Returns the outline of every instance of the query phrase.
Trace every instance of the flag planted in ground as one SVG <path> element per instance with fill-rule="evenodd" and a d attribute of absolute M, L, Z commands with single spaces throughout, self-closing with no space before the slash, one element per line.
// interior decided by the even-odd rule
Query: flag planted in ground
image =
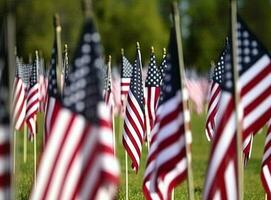
<path fill-rule="evenodd" d="M 178 54 L 176 36 L 175 30 L 172 28 L 169 46 L 169 50 L 167 60 L 167 66 L 164 73 L 164 85 L 162 86 L 161 95 L 157 111 L 155 124 L 151 134 L 150 150 L 148 154 L 146 170 L 144 174 L 143 189 L 145 198 L 149 200 L 156 199 L 171 199 L 172 190 L 179 184 L 184 181 L 187 175 L 187 157 L 192 155 L 186 155 L 186 141 L 190 146 L 191 142 L 191 132 L 185 132 L 184 125 L 185 123 L 189 123 L 190 119 L 188 110 L 184 110 L 183 103 L 187 103 L 188 99 L 188 95 L 187 90 L 181 90 L 181 85 Z M 189 140 L 187 142 L 185 134 L 187 134 Z"/>
<path fill-rule="evenodd" d="M 113 152 L 112 129 L 112 125 L 110 111 L 103 101 L 102 94 L 103 85 L 101 77 L 103 77 L 102 70 L 104 66 L 102 56 L 99 33 L 96 31 L 92 19 L 87 19 L 84 26 L 80 42 L 77 48 L 72 70 L 69 79 L 69 84 L 64 91 L 63 104 L 57 100 L 53 114 L 55 119 L 49 130 L 50 134 L 39 167 L 37 179 L 37 186 L 33 188 L 31 199 L 114 199 L 116 194 L 119 181 L 119 166 Z"/>
<path fill-rule="evenodd" d="M 142 78 L 142 68 L 140 48 L 137 48 L 135 63 L 133 69 L 131 80 L 130 87 L 127 99 L 126 112 L 125 110 L 124 129 L 123 138 L 122 140 L 124 147 L 132 161 L 132 168 L 137 172 L 140 164 L 140 160 L 142 151 L 142 147 L 144 139 L 145 133 L 145 115 L 144 94 Z"/>

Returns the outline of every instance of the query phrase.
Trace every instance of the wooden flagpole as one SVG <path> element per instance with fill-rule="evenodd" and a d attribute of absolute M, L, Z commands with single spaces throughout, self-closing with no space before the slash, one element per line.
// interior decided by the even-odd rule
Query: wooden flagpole
<path fill-rule="evenodd" d="M 193 177 L 191 161 L 192 161 L 191 150 L 190 146 L 189 144 L 192 139 L 190 134 L 191 134 L 188 123 L 187 123 L 189 120 L 184 112 L 188 111 L 187 102 L 183 101 L 183 107 L 184 115 L 183 113 L 184 121 L 185 139 L 185 143 L 187 162 L 187 172 L 188 192 L 188 196 L 189 200 L 194 200 L 194 190 Z M 177 43 L 178 55 L 179 65 L 180 71 L 181 89 L 183 98 L 185 96 L 184 91 L 183 93 L 184 87 L 184 63 L 183 56 L 182 43 L 181 36 L 180 23 L 180 19 L 178 7 L 176 2 L 175 1 L 172 5 L 173 10 L 174 28 L 175 26 L 176 39 Z"/>
<path fill-rule="evenodd" d="M 63 94 L 63 83 L 61 75 L 62 75 L 62 56 L 62 52 L 61 47 L 62 49 L 61 42 L 61 31 L 60 18 L 58 14 L 55 14 L 54 17 L 54 23 L 55 31 L 56 43 L 57 59 L 56 63 L 57 65 L 56 69 L 57 73 L 57 84 L 58 90 L 61 95 Z"/>
<path fill-rule="evenodd" d="M 237 160 L 238 180 L 238 199 L 242 200 L 243 198 L 243 158 L 242 151 L 243 153 L 242 142 L 242 133 L 241 118 L 242 118 L 239 105 L 240 105 L 240 88 L 238 84 L 238 80 L 239 78 L 237 66 L 238 64 L 238 51 L 237 46 L 238 48 L 237 33 L 237 4 L 236 0 L 230 0 L 231 26 L 231 41 L 232 41 L 231 45 L 232 53 L 231 51 L 232 61 L 231 59 L 233 70 L 233 80 L 234 96 L 235 112 L 236 112 L 235 116 L 236 128 L 237 128 L 236 137 L 237 144 L 236 149 Z"/>
<path fill-rule="evenodd" d="M 126 150 L 125 152 L 125 199 L 128 200 L 129 198 L 129 186 L 128 171 L 128 155 Z"/>
<path fill-rule="evenodd" d="M 25 122 L 24 127 L 24 140 L 23 138 L 24 143 L 24 147 L 23 152 L 24 150 L 24 154 L 23 159 L 25 164 L 27 160 L 27 126 Z"/>
<path fill-rule="evenodd" d="M 37 115 L 36 115 L 34 120 L 36 124 L 34 136 L 34 146 L 33 144 L 34 148 L 34 185 L 36 188 L 37 172 L 37 140 L 36 136 L 38 131 L 38 128 Z M 36 67 L 38 69 L 39 65 L 39 59 L 38 52 L 36 49 L 35 53 L 35 57 Z M 36 69 L 37 76 L 38 78 L 38 70 L 37 71 Z"/>
<path fill-rule="evenodd" d="M 116 157 L 116 147 L 115 126 L 114 111 L 114 105 L 112 105 L 111 116 L 112 114 L 111 118 L 112 116 L 112 127 L 113 135 L 112 133 L 113 145 L 114 154 Z M 109 84 L 111 84 L 110 88 L 111 86 L 111 94 L 112 92 L 112 83 L 111 68 L 112 58 L 110 54 L 108 57 L 108 70 L 107 74 L 108 78 L 107 82 L 109 79 L 109 75 L 110 77 L 111 83 Z"/>

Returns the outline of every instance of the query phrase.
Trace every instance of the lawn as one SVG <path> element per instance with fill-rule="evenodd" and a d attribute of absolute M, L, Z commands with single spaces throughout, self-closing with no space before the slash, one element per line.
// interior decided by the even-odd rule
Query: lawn
<path fill-rule="evenodd" d="M 205 115 L 192 115 L 192 120 L 191 124 L 193 137 L 192 152 L 192 166 L 193 168 L 195 199 L 201 199 L 203 189 L 204 179 L 208 162 L 210 145 L 205 136 L 204 129 Z M 23 133 L 17 133 L 16 160 L 16 172 L 14 177 L 15 185 L 15 193 L 16 199 L 28 199 L 33 182 L 34 165 L 33 152 L 33 142 L 27 142 L 27 162 L 24 164 L 23 157 Z M 245 169 L 244 182 L 244 199 L 251 199 L 259 200 L 264 199 L 264 192 L 261 183 L 259 174 L 264 144 L 265 134 L 265 129 L 262 134 L 258 134 L 254 139 L 253 151 L 252 152 L 252 157 Z M 147 153 L 146 145 L 144 147 L 139 171 L 136 175 L 129 167 L 129 200 L 138 200 L 143 199 L 142 186 L 142 180 L 144 172 Z M 125 199 L 125 156 L 124 149 L 121 142 L 121 136 L 120 132 L 122 125 L 122 121 L 117 118 L 115 127 L 116 131 L 117 153 L 121 166 L 121 183 L 118 194 L 118 199 Z M 187 184 L 185 182 L 176 188 L 175 193 L 175 200 L 187 199 Z M 38 152 L 41 152 L 42 136 L 42 124 L 40 123 L 38 127 L 39 132 L 38 133 L 37 140 Z M 42 122 L 42 115 L 38 115 L 39 122 Z"/>

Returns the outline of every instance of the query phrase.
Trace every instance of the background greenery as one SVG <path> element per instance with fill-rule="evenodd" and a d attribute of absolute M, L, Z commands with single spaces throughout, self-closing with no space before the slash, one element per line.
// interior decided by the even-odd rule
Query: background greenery
<path fill-rule="evenodd" d="M 206 114 L 198 115 L 193 114 L 192 117 L 191 126 L 193 138 L 192 149 L 192 164 L 194 179 L 194 185 L 195 199 L 200 200 L 202 196 L 204 182 L 209 156 L 210 144 L 207 140 L 204 131 L 204 126 Z M 249 161 L 245 169 L 244 182 L 244 199 L 255 200 L 264 200 L 264 191 L 260 179 L 260 169 L 264 145 L 264 141 L 266 132 L 265 128 L 261 134 L 256 135 L 253 146 L 252 157 Z M 28 155 L 26 164 L 23 161 L 23 133 L 17 133 L 16 159 L 16 172 L 15 176 L 16 195 L 16 199 L 23 200 L 27 200 L 29 197 L 33 183 L 33 171 L 34 167 L 33 156 L 33 142 L 28 142 Z M 140 200 L 144 199 L 142 191 L 142 181 L 144 173 L 147 153 L 146 145 L 144 146 L 142 156 L 140 167 L 138 174 L 137 175 L 131 170 L 129 162 L 129 200 Z M 121 141 L 122 127 L 123 122 L 121 118 L 116 118 L 116 123 L 115 130 L 116 128 L 117 156 L 121 165 L 121 183 L 118 194 L 118 200 L 125 200 L 125 155 L 123 146 Z M 175 200 L 187 200 L 187 183 L 183 182 L 175 191 Z M 38 131 L 38 152 L 40 152 L 42 143 L 42 115 L 37 116 L 39 120 Z"/>
<path fill-rule="evenodd" d="M 162 55 L 162 48 L 166 47 L 168 38 L 169 28 L 171 24 L 170 19 L 170 0 L 93 0 L 94 12 L 100 32 L 102 37 L 105 53 L 113 55 L 113 61 L 116 62 L 120 55 L 120 48 L 124 47 L 126 52 L 131 59 L 134 57 L 135 42 L 139 40 L 143 53 L 143 59 L 147 59 L 152 44 L 155 47 L 158 55 Z M 75 47 L 82 22 L 81 2 L 77 0 L 0 0 L 0 18 L 2 18 L 6 9 L 5 2 L 13 4 L 13 9 L 16 14 L 17 24 L 17 40 L 18 52 L 27 60 L 28 54 L 37 49 L 41 50 L 45 58 L 49 58 L 53 41 L 52 15 L 57 12 L 61 15 L 63 45 L 66 42 L 70 47 L 71 53 Z M 223 45 L 225 37 L 228 31 L 229 17 L 228 0 L 180 0 L 180 5 L 184 43 L 186 65 L 202 71 L 209 69 L 210 65 L 210 61 L 216 59 Z M 255 33 L 264 43 L 269 51 L 271 50 L 271 0 L 239 0 L 239 11 Z"/>

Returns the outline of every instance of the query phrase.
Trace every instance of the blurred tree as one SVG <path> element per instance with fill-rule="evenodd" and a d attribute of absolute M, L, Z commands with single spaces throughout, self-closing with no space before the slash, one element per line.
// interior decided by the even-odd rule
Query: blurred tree
<path fill-rule="evenodd" d="M 124 48 L 127 55 L 133 62 L 135 51 L 135 44 L 138 40 L 141 45 L 143 60 L 149 59 L 150 46 L 154 46 L 158 55 L 162 55 L 162 48 L 166 47 L 168 38 L 169 28 L 171 26 L 170 9 L 170 3 L 174 0 L 93 0 L 94 9 L 94 13 L 101 36 L 106 54 L 112 54 L 114 63 L 120 55 L 120 48 Z M 68 43 L 71 54 L 77 42 L 77 38 L 81 29 L 82 21 L 81 1 L 65 0 L 16 0 L 17 32 L 17 36 L 18 52 L 27 58 L 29 53 L 33 52 L 36 49 L 40 49 L 45 57 L 49 59 L 53 42 L 53 34 L 52 17 L 55 12 L 59 12 L 61 18 L 62 28 L 62 43 Z M 222 47 L 229 28 L 229 18 L 228 1 L 220 0 L 215 1 L 211 0 L 180 0 L 181 19 L 184 42 L 184 52 L 185 62 L 187 66 L 195 67 L 198 71 L 204 71 L 210 67 L 210 60 L 216 60 Z M 270 21 L 271 17 L 271 4 L 270 0 L 253 0 L 247 1 L 241 0 L 239 11 L 252 30 L 263 42 L 270 52 L 271 49 L 271 25 Z M 4 13 L 4 3 L 9 0 L 0 0 L 0 14 Z"/>

